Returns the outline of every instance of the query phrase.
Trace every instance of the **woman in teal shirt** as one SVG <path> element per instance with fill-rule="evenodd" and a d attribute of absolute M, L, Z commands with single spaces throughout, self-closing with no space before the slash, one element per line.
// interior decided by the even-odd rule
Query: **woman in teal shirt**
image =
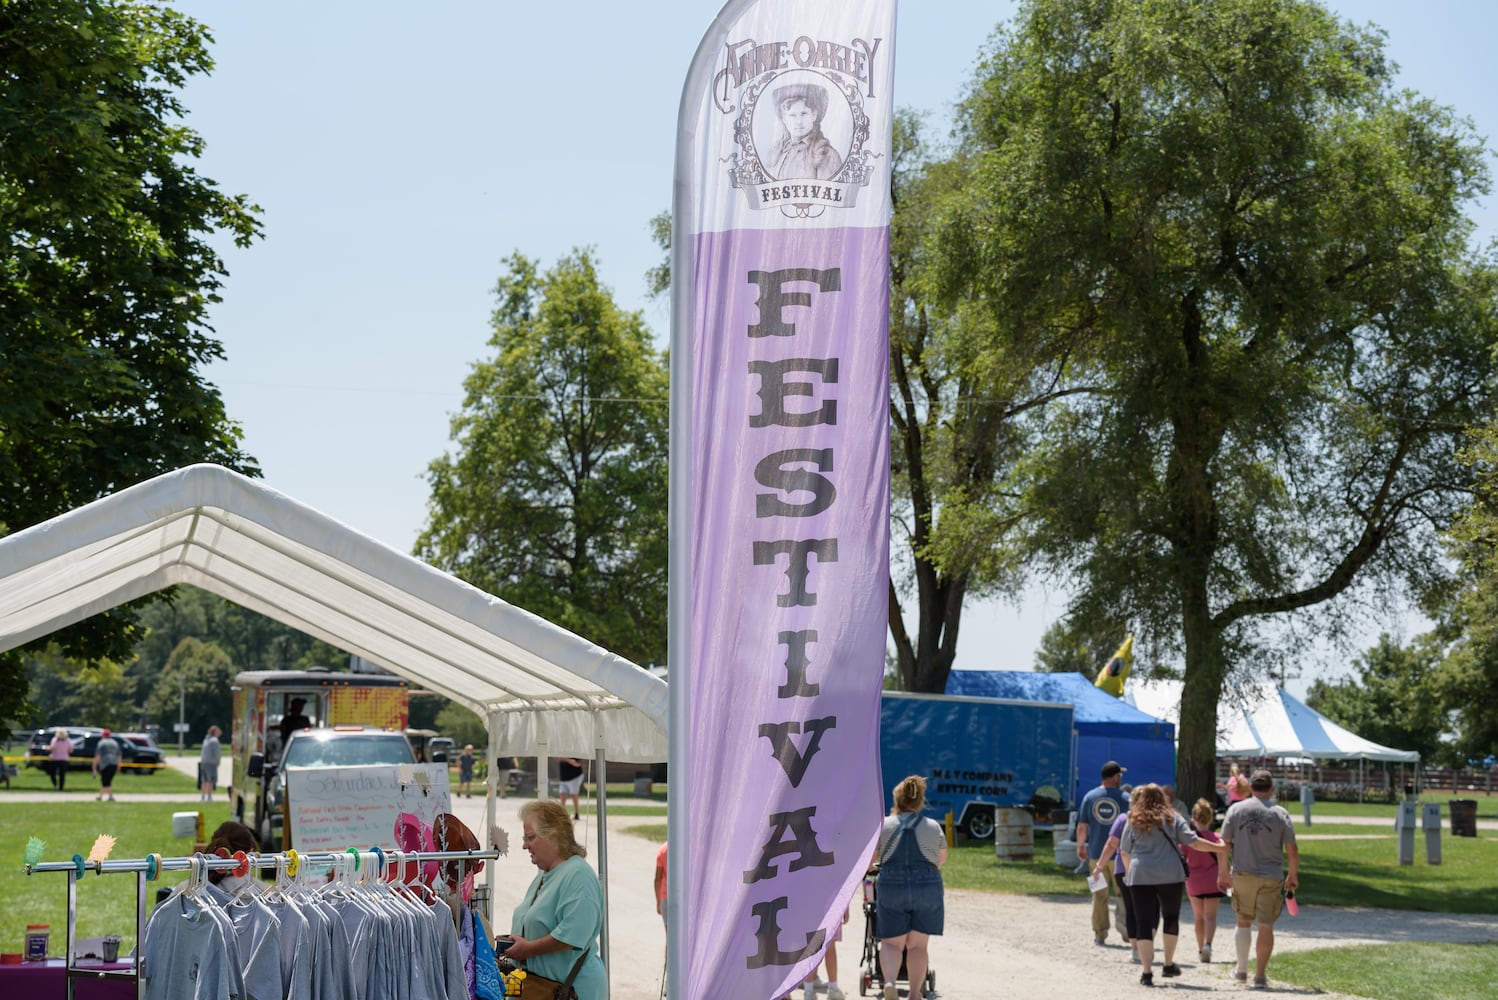
<path fill-rule="evenodd" d="M 601 1000 L 606 994 L 607 976 L 596 947 L 602 924 L 603 896 L 598 877 L 585 861 L 586 849 L 575 842 L 572 819 L 556 801 L 530 801 L 521 809 L 522 843 L 539 871 L 512 916 L 511 943 L 506 947 L 502 938 L 495 947 L 533 972 L 564 983 L 580 956 L 587 953 L 572 984 L 579 1000 Z"/>

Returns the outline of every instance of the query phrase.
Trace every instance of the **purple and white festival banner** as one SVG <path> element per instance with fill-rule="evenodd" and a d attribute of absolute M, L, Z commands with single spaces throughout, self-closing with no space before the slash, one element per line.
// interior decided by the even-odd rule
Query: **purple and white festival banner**
<path fill-rule="evenodd" d="M 781 997 L 813 970 L 861 883 L 885 812 L 879 767 L 879 702 L 886 647 L 889 539 L 888 298 L 894 0 L 731 0 L 713 23 L 692 64 L 681 103 L 673 216 L 671 531 L 670 991 L 674 1000 Z"/>

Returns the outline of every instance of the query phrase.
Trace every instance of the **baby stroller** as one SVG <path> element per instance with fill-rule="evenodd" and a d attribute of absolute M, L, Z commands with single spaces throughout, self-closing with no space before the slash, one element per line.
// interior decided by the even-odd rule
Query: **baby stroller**
<path fill-rule="evenodd" d="M 864 878 L 863 885 L 863 898 L 862 907 L 865 918 L 865 932 L 862 952 L 859 985 L 860 996 L 881 992 L 885 984 L 878 960 L 879 946 L 876 926 L 877 892 L 876 877 L 879 869 L 875 865 Z M 929 998 L 936 996 L 935 971 L 928 966 L 919 996 Z M 907 996 L 914 998 L 918 995 L 910 986 L 904 953 L 896 977 L 895 986 L 903 984 L 907 987 Z"/>

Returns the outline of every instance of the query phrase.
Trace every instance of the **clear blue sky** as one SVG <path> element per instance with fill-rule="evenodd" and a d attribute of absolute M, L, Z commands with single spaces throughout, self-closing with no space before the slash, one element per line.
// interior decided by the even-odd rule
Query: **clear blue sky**
<path fill-rule="evenodd" d="M 208 369 L 270 485 L 400 550 L 409 551 L 426 518 L 425 465 L 449 448 L 448 424 L 470 364 L 485 355 L 493 287 L 504 257 L 516 250 L 548 264 L 575 246 L 593 246 L 618 302 L 641 310 L 664 343 L 670 321 L 665 303 L 646 298 L 643 273 L 660 258 L 646 230 L 649 218 L 669 207 L 677 106 L 688 61 L 720 4 L 714 0 L 575 0 L 571 3 L 459 2 L 181 0 L 173 5 L 211 27 L 217 68 L 185 89 L 190 123 L 208 143 L 201 170 L 231 192 L 244 192 L 264 208 L 265 239 L 248 250 L 226 250 L 230 276 L 212 318 L 229 359 Z M 1383 25 L 1403 84 L 1453 107 L 1493 137 L 1498 75 L 1490 50 L 1498 18 L 1485 0 L 1343 0 L 1330 6 L 1351 21 Z M 904 0 L 896 43 L 896 101 L 945 123 L 992 28 L 1015 11 L 1008 0 Z M 991 603 L 971 605 L 964 619 L 958 666 L 1029 667 L 1041 633 L 1064 609 L 1063 597 L 1034 592 L 1017 608 Z M 1485 237 L 1498 232 L 1491 206 L 1478 217 Z"/>

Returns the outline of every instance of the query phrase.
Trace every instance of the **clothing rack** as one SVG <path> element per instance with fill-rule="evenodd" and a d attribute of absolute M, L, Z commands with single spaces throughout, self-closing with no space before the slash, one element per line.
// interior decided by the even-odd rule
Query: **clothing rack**
<path fill-rule="evenodd" d="M 74 1000 L 76 980 L 134 980 L 137 1000 L 144 1000 L 144 984 L 140 976 L 140 954 L 146 915 L 146 884 L 168 871 L 212 872 L 226 871 L 245 876 L 251 870 L 282 868 L 294 876 L 303 865 L 335 867 L 353 864 L 356 869 L 367 863 L 379 865 L 380 878 L 384 877 L 387 865 L 400 866 L 430 861 L 478 861 L 499 859 L 499 850 L 422 851 L 389 850 L 376 846 L 364 851 L 356 848 L 326 852 L 299 852 L 294 849 L 275 853 L 237 852 L 231 857 L 199 853 L 189 856 L 165 857 L 155 854 L 133 859 L 90 861 L 77 853 L 67 862 L 40 862 L 23 866 L 27 874 L 66 872 L 68 881 L 65 969 L 68 1000 Z M 131 970 L 86 969 L 73 965 L 77 918 L 77 886 L 89 870 L 99 874 L 135 873 L 137 882 L 135 956 Z"/>

